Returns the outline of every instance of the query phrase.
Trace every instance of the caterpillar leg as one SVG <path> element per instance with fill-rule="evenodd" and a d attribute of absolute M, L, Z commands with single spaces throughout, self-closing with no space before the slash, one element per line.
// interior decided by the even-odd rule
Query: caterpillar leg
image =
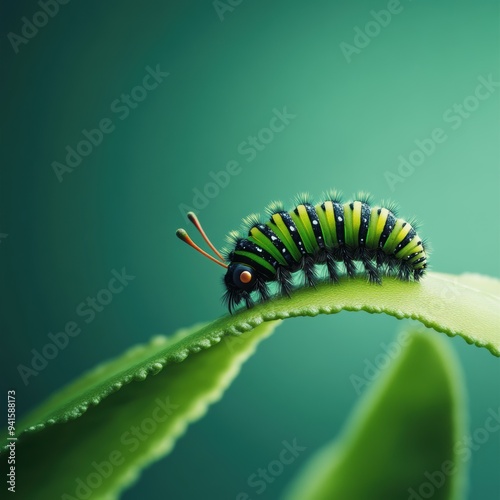
<path fill-rule="evenodd" d="M 356 269 L 353 258 L 348 249 L 343 245 L 340 248 L 340 255 L 343 262 L 345 266 L 347 275 L 351 278 L 355 276 Z"/>
<path fill-rule="evenodd" d="M 419 281 L 420 279 L 424 274 L 425 270 L 422 268 L 418 269 L 414 269 L 413 272 L 413 277 L 415 281 Z"/>
<path fill-rule="evenodd" d="M 397 277 L 398 275 L 398 278 L 404 281 L 409 281 L 410 277 L 413 272 L 413 271 L 412 267 L 405 262 L 400 262 Z"/>
<path fill-rule="evenodd" d="M 253 308 L 254 303 L 250 295 L 251 294 L 246 293 L 243 295 L 243 299 L 245 302 L 247 309 L 250 309 L 252 306 Z"/>
<path fill-rule="evenodd" d="M 304 255 L 301 266 L 302 271 L 304 272 L 305 284 L 310 286 L 315 287 L 318 282 L 318 278 L 315 269 L 315 262 L 313 257 L 309 255 Z"/>
<path fill-rule="evenodd" d="M 270 297 L 269 287 L 267 285 L 264 281 L 260 280 L 259 280 L 257 284 L 257 289 L 260 295 L 262 301 L 267 301 Z"/>
<path fill-rule="evenodd" d="M 380 268 L 384 266 L 387 262 L 386 254 L 380 249 L 379 248 L 376 252 L 376 264 L 378 268 Z"/>
<path fill-rule="evenodd" d="M 337 262 L 332 254 L 333 253 L 328 252 L 326 253 L 325 262 L 327 267 L 328 275 L 329 273 L 329 278 L 331 282 L 338 282 Z"/>
<path fill-rule="evenodd" d="M 381 280 L 376 265 L 372 261 L 372 260 L 363 247 L 360 252 L 360 259 L 368 276 L 370 284 L 371 283 L 381 284 Z"/>
<path fill-rule="evenodd" d="M 385 273 L 388 275 L 393 275 L 397 274 L 398 266 L 399 262 L 386 254 L 380 249 L 378 249 L 376 255 L 376 263 L 378 269 L 385 269 Z"/>
<path fill-rule="evenodd" d="M 281 295 L 290 297 L 293 286 L 292 277 L 291 272 L 281 266 L 277 268 L 276 279 L 279 285 Z"/>

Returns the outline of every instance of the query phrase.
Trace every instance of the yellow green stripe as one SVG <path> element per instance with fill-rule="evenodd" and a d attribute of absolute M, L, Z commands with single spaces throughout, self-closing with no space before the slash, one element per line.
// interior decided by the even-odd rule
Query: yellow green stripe
<path fill-rule="evenodd" d="M 297 211 L 299 212 L 299 216 L 302 222 L 303 226 L 307 233 L 311 244 L 313 248 L 313 251 L 319 249 L 319 245 L 317 243 L 313 228 L 307 211 L 304 205 L 297 206 Z"/>
<path fill-rule="evenodd" d="M 417 247 L 415 250 L 416 251 L 411 253 L 419 252 L 415 255 L 415 256 L 408 260 L 408 262 L 412 263 L 424 256 L 425 256 L 425 253 L 422 246 L 420 252 Z"/>
<path fill-rule="evenodd" d="M 285 245 L 294 259 L 298 262 L 301 258 L 301 253 L 291 236 L 289 230 L 284 222 L 280 214 L 274 214 L 272 217 L 273 222 L 275 222 L 276 226 L 270 226 L 275 233 L 282 241 Z"/>
<path fill-rule="evenodd" d="M 414 235 L 416 236 L 404 247 L 398 252 L 396 253 L 396 257 L 400 259 L 402 259 L 418 251 L 423 250 L 421 246 L 421 244 L 417 244 L 419 240 L 418 235 Z"/>
<path fill-rule="evenodd" d="M 382 208 L 377 223 L 377 232 L 378 238 L 376 243 L 377 247 L 381 236 L 383 232 L 389 213 L 388 209 Z"/>
<path fill-rule="evenodd" d="M 344 217 L 344 226 L 345 244 L 353 248 L 357 246 L 357 241 L 355 241 L 353 231 L 353 212 L 350 207 L 350 203 L 346 203 L 343 205 Z"/>
<path fill-rule="evenodd" d="M 265 250 L 270 254 L 281 264 L 286 265 L 287 263 L 286 261 L 279 251 L 272 243 L 257 227 L 253 227 L 250 231 L 250 235 L 249 240 L 253 242 Z"/>
<path fill-rule="evenodd" d="M 395 225 L 392 230 L 391 233 L 386 241 L 383 248 L 386 253 L 392 253 L 401 240 L 399 238 L 399 234 L 403 228 L 401 227 L 405 221 L 402 219 L 397 219 Z"/>
<path fill-rule="evenodd" d="M 319 219 L 323 237 L 325 244 L 327 248 L 333 248 L 332 236 L 330 231 L 328 222 L 326 214 L 324 210 L 322 209 L 320 204 L 314 206 Z"/>
<path fill-rule="evenodd" d="M 328 225 L 332 238 L 333 247 L 337 247 L 339 246 L 336 228 L 335 214 L 334 210 L 333 201 L 326 201 L 324 205 L 325 205 L 325 214 L 327 219 Z"/>
<path fill-rule="evenodd" d="M 295 214 L 294 211 L 290 211 L 290 215 L 296 226 L 300 236 L 304 245 L 305 251 L 310 254 L 314 252 L 314 248 L 309 238 L 308 234 L 301 221 L 300 217 Z"/>
<path fill-rule="evenodd" d="M 380 233 L 378 233 L 377 229 L 379 216 L 378 211 L 379 206 L 371 209 L 370 219 L 369 224 L 367 236 L 367 240 L 366 247 L 372 249 L 376 249 L 380 238 Z"/>
<path fill-rule="evenodd" d="M 276 272 L 275 268 L 264 259 L 253 253 L 245 251 L 235 251 L 235 255 L 239 255 L 247 257 L 251 259 L 263 267 L 267 268 L 270 272 L 271 271 L 274 275 Z"/>
<path fill-rule="evenodd" d="M 361 223 L 361 210 L 362 206 L 361 202 L 357 201 L 353 203 L 352 218 L 352 229 L 354 245 L 352 246 L 358 246 L 359 242 L 359 231 Z"/>
<path fill-rule="evenodd" d="M 425 252 L 423 251 L 421 252 L 408 261 L 411 265 L 412 264 L 417 260 L 418 260 L 423 257 L 426 257 Z M 418 269 L 422 268 L 425 265 L 426 261 L 427 260 L 424 260 L 418 264 L 413 268 Z"/>

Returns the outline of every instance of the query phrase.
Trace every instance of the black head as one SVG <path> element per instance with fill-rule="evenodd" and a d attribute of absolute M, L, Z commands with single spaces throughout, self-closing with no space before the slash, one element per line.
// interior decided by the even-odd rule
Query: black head
<path fill-rule="evenodd" d="M 224 299 L 228 306 L 230 313 L 243 299 L 248 307 L 250 307 L 251 303 L 250 295 L 252 291 L 256 290 L 258 286 L 257 272 L 251 267 L 245 264 L 239 263 L 231 263 L 224 278 L 224 282 L 226 289 Z"/>

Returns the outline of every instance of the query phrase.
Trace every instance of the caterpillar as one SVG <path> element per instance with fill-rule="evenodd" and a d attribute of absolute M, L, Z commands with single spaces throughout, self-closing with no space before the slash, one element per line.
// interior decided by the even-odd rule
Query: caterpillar
<path fill-rule="evenodd" d="M 331 191 L 323 202 L 313 205 L 307 194 L 298 196 L 296 207 L 286 212 L 281 202 L 275 202 L 265 208 L 270 220 L 262 223 L 257 216 L 249 216 L 244 221 L 247 234 L 244 238 L 237 232 L 230 233 L 229 240 L 233 247 L 223 254 L 216 249 L 206 235 L 194 212 L 187 213 L 188 217 L 216 256 L 210 255 L 193 242 L 184 229 L 177 229 L 176 236 L 211 260 L 227 270 L 223 280 L 225 291 L 223 299 L 231 313 L 243 301 L 248 309 L 255 303 L 251 294 L 259 296 L 262 302 L 271 298 L 269 283 L 277 283 L 280 295 L 289 296 L 293 289 L 293 273 L 301 272 L 306 286 L 314 287 L 318 282 L 317 265 L 325 265 L 329 281 L 334 283 L 339 281 L 339 263 L 344 266 L 346 275 L 353 278 L 358 270 L 355 262 L 360 262 L 370 283 L 381 284 L 381 275 L 394 275 L 405 281 L 418 281 L 424 275 L 427 264 L 426 245 L 418 235 L 413 223 L 398 217 L 395 207 L 370 206 L 370 196 L 362 194 L 353 201 L 343 203 L 339 194 Z"/>

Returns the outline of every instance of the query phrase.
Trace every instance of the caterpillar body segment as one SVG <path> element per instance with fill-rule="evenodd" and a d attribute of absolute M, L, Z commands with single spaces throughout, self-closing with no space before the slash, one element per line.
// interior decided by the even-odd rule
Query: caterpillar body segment
<path fill-rule="evenodd" d="M 248 233 L 244 237 L 232 235 L 232 247 L 221 261 L 210 258 L 228 269 L 223 280 L 226 290 L 223 298 L 231 313 L 242 301 L 250 308 L 256 295 L 262 300 L 270 299 L 269 283 L 277 282 L 280 295 L 290 295 L 293 288 L 291 276 L 295 273 L 302 274 L 305 286 L 315 286 L 318 281 L 316 265 L 324 265 L 331 282 L 337 283 L 342 266 L 349 277 L 355 276 L 358 271 L 363 272 L 371 283 L 381 283 L 383 275 L 394 275 L 403 280 L 419 281 L 424 274 L 427 266 L 427 256 L 425 245 L 412 224 L 395 214 L 391 208 L 370 205 L 368 195 L 343 204 L 337 195 L 333 195 L 328 199 L 313 206 L 304 194 L 296 207 L 289 211 L 285 211 L 281 203 L 274 203 L 266 209 L 269 217 L 267 221 L 261 221 L 254 216 L 246 219 Z M 201 250 L 191 240 L 187 241 L 185 231 L 178 230 L 178 236 L 196 249 Z M 199 225 L 195 215 L 191 214 L 189 218 Z"/>

